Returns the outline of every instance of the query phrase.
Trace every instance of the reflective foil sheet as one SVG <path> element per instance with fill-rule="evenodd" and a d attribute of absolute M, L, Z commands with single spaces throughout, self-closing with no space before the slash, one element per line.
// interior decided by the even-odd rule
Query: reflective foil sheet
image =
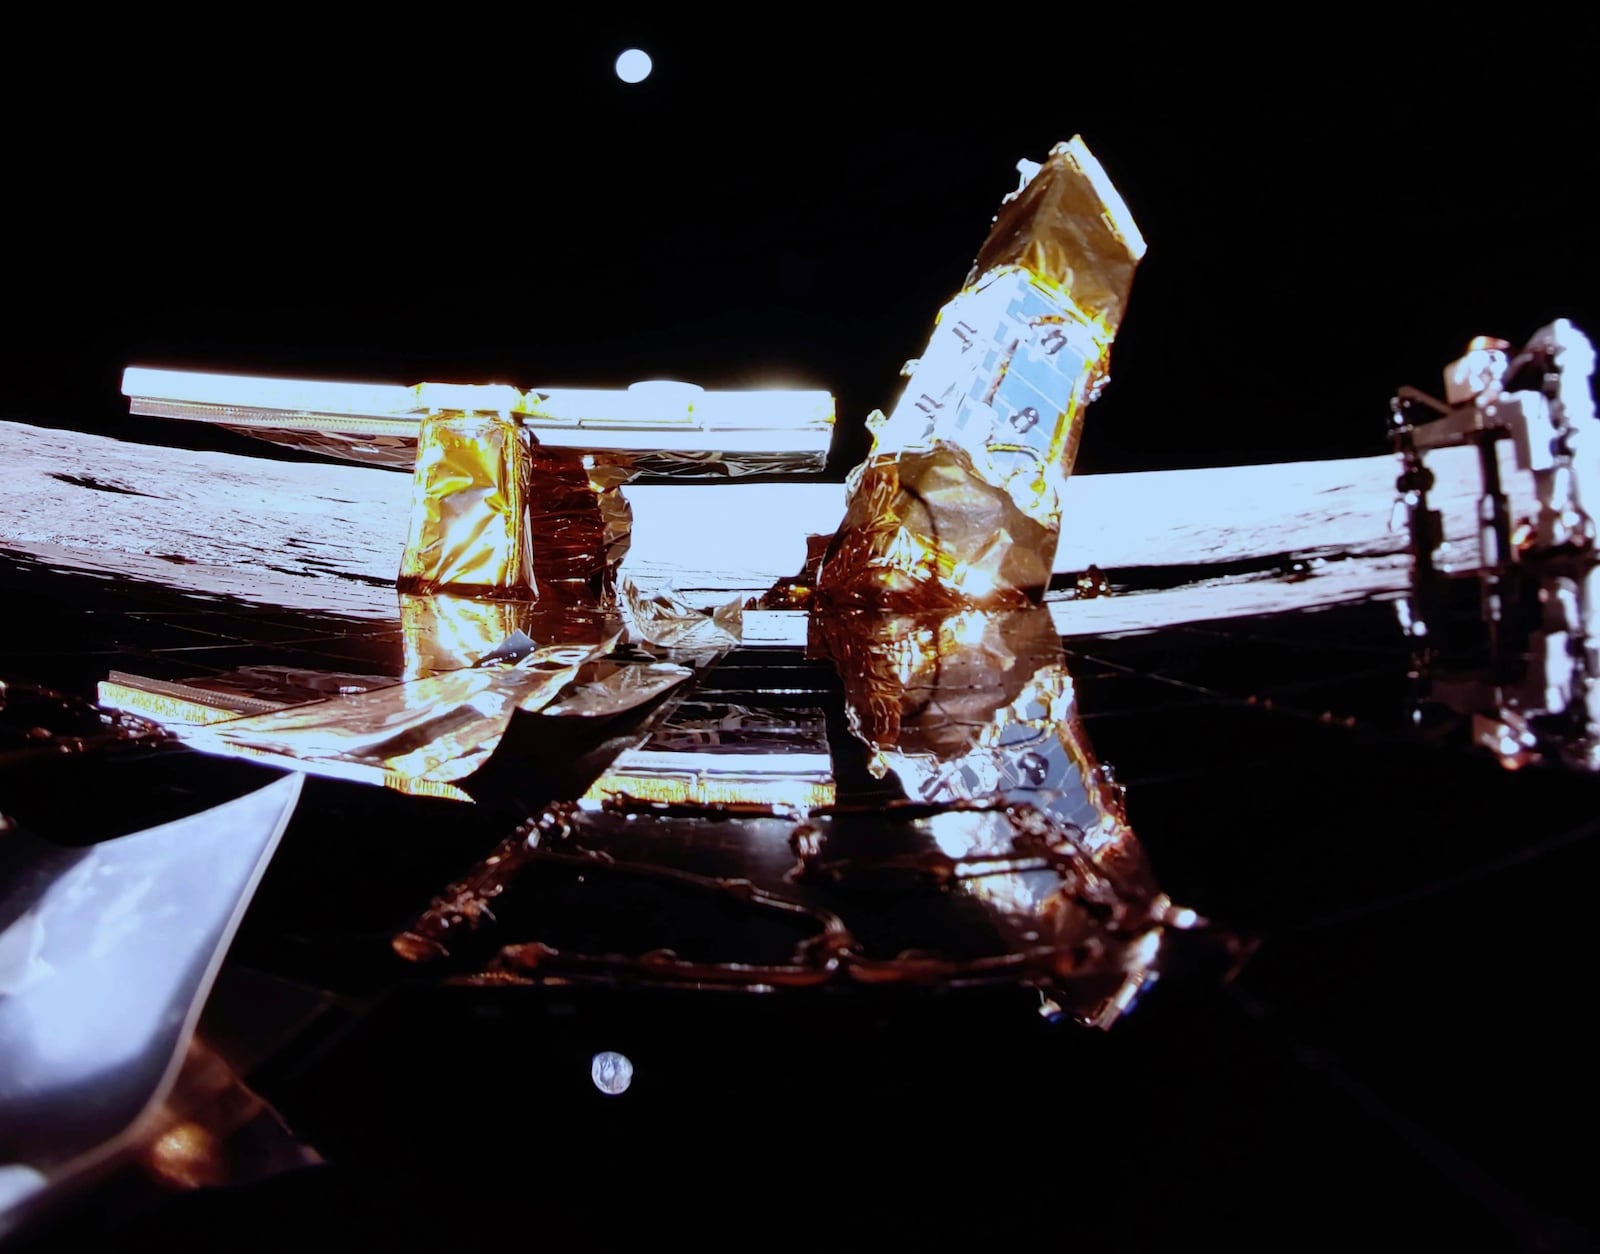
<path fill-rule="evenodd" d="M 1060 532 L 1061 496 L 1079 445 L 1084 411 L 1107 380 L 1109 352 L 1144 244 L 1118 194 L 1080 139 L 1055 147 L 1042 167 L 1024 167 L 1024 186 L 1005 201 L 964 289 L 944 306 L 922 359 L 909 365 L 906 390 L 890 415 L 871 416 L 872 450 L 850 478 L 846 514 L 823 562 L 820 589 L 827 604 L 896 611 L 1021 606 L 1043 598 Z"/>
<path fill-rule="evenodd" d="M 526 602 L 497 601 L 440 593 L 428 595 L 401 595 L 400 610 L 406 680 L 474 666 L 488 653 L 519 632 L 526 634 L 535 608 Z"/>
<path fill-rule="evenodd" d="M 892 773 L 909 800 L 930 805 L 1025 807 L 1056 824 L 1072 846 L 1130 897 L 1154 899 L 1159 892 L 1127 819 L 1122 791 L 1109 769 L 1099 763 L 1078 718 L 1074 686 L 1051 615 L 1043 606 L 1008 612 L 966 611 L 950 615 L 886 616 L 849 615 L 814 621 L 812 649 L 833 660 L 844 683 L 849 726 L 870 750 L 869 770 L 881 777 Z M 942 849 L 972 851 L 1009 842 L 1017 834 L 1012 825 L 968 814 L 956 821 L 947 814 L 931 821 Z"/>
<path fill-rule="evenodd" d="M 692 604 L 675 588 L 668 586 L 647 594 L 625 577 L 622 583 L 622 607 L 633 638 L 653 645 L 696 653 L 717 652 L 737 645 L 743 636 L 743 600 L 738 598 L 717 606 L 700 608 Z"/>
<path fill-rule="evenodd" d="M 1073 683 L 1048 611 L 883 617 L 845 614 L 819 621 L 806 659 L 736 648 L 664 706 L 606 768 L 578 804 L 554 804 L 519 828 L 394 938 L 395 952 L 464 984 L 651 984 L 764 992 L 822 987 L 1018 985 L 1039 990 L 1045 1011 L 1108 1027 L 1164 972 L 1233 962 L 1237 944 L 1160 892 L 1126 816 L 1121 790 L 1093 754 L 1077 716 Z M 620 894 L 631 903 L 626 927 L 603 905 Z"/>
<path fill-rule="evenodd" d="M 593 458 L 568 450 L 546 448 L 534 443 L 524 451 L 528 469 L 527 535 L 531 553 L 533 581 L 539 600 L 546 602 L 601 604 L 610 602 L 616 569 L 629 546 L 632 512 L 617 487 L 631 477 L 629 472 L 594 466 Z"/>
<path fill-rule="evenodd" d="M 185 743 L 203 752 L 260 759 L 315 774 L 387 786 L 403 792 L 457 799 L 469 799 L 455 784 L 480 768 L 499 744 L 516 709 L 540 710 L 574 679 L 582 664 L 609 651 L 615 637 L 596 645 L 555 645 L 534 649 L 515 664 L 496 663 L 419 678 L 369 692 L 301 705 L 275 712 L 178 730 Z"/>
<path fill-rule="evenodd" d="M 0 1240 L 54 1187 L 65 1191 L 155 1131 L 224 954 L 299 800 L 302 780 L 288 777 L 218 807 L 82 848 L 69 848 L 3 826 L 0 847 L 0 1091 Z"/>
<path fill-rule="evenodd" d="M 444 412 L 422 420 L 414 474 L 410 529 L 397 584 L 403 593 L 447 592 L 499 599 L 531 599 L 535 594 L 530 533 L 523 523 L 529 496 L 530 465 L 522 453 L 520 432 L 508 416 Z"/>
<path fill-rule="evenodd" d="M 537 647 L 561 645 L 603 648 L 618 637 L 623 627 L 619 616 L 602 608 L 499 601 L 440 593 L 428 595 L 402 595 L 398 598 L 406 680 L 476 666 L 496 656 L 517 655 Z"/>
<path fill-rule="evenodd" d="M 546 717 L 602 718 L 633 710 L 652 701 L 681 684 L 694 674 L 691 667 L 672 662 L 626 662 L 603 659 L 585 665 L 569 687 L 550 705 L 540 712 Z"/>

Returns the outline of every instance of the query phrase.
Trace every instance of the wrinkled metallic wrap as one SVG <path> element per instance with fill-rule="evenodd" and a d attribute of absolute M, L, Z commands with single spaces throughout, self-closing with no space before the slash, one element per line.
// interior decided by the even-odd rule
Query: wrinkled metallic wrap
<path fill-rule="evenodd" d="M 627 450 L 606 449 L 592 454 L 594 462 L 627 472 L 621 483 L 642 475 L 654 478 L 702 480 L 735 479 L 761 475 L 818 473 L 825 467 L 826 454 L 808 450 L 749 450 L 649 449 Z M 417 435 L 373 435 L 316 429 L 231 426 L 218 423 L 236 434 L 296 451 L 396 470 L 413 471 L 419 442 Z M 537 442 L 537 431 L 523 421 L 524 433 Z M 422 419 L 415 420 L 419 434 Z"/>
<path fill-rule="evenodd" d="M 628 472 L 629 478 L 644 476 L 667 479 L 708 480 L 735 479 L 758 475 L 815 473 L 823 469 L 826 457 L 807 450 L 728 451 L 643 449 L 639 450 L 607 450 L 593 455 L 596 461 Z"/>
<path fill-rule="evenodd" d="M 676 588 L 668 585 L 648 595 L 624 576 L 621 587 L 622 605 L 632 638 L 649 644 L 694 653 L 698 651 L 720 651 L 739 646 L 743 637 L 743 597 L 737 597 L 721 605 L 704 609 L 691 605 Z"/>
<path fill-rule="evenodd" d="M 1060 531 L 1061 497 L 1081 439 L 1083 414 L 1106 381 L 1110 347 L 1145 245 L 1092 154 L 1076 139 L 1053 149 L 1047 162 L 1004 204 L 965 288 L 945 305 L 922 358 L 910 366 L 908 384 L 891 414 L 869 417 L 872 451 L 849 477 L 846 513 L 824 559 L 818 590 L 822 604 L 902 612 L 964 607 L 1016 608 L 1040 600 L 1048 585 Z"/>
<path fill-rule="evenodd" d="M 759 990 L 826 986 L 968 987 L 994 981 L 1036 990 L 1042 1013 L 1108 1028 L 1157 980 L 1181 974 L 1197 959 L 1214 970 L 1240 953 L 1240 945 L 1158 891 L 1123 813 L 1120 794 L 1084 740 L 1059 638 L 1047 610 L 1032 606 L 1027 612 L 886 616 L 846 613 L 813 617 L 813 643 L 838 667 L 854 732 L 868 742 L 879 769 L 904 783 L 904 802 L 854 780 L 835 782 L 829 712 L 821 706 L 755 704 L 703 689 L 671 702 L 573 806 L 552 806 L 513 834 L 392 941 L 409 962 L 449 962 L 450 979 L 483 984 L 595 983 Z M 614 930 L 586 932 L 580 903 L 566 920 L 551 913 L 547 884 L 609 880 L 618 884 L 652 884 L 680 905 L 693 927 L 693 953 L 662 911 L 619 946 Z M 784 928 L 774 933 L 744 922 L 752 908 Z M 706 930 L 706 901 L 726 924 Z"/>
<path fill-rule="evenodd" d="M 525 517 L 530 490 L 530 463 L 522 453 L 522 437 L 516 422 L 507 415 L 443 412 L 422 420 L 414 474 L 410 529 L 397 583 L 401 593 L 449 592 L 498 599 L 527 600 L 535 596 L 532 549 Z"/>
<path fill-rule="evenodd" d="M 846 614 L 814 617 L 809 652 L 831 659 L 844 684 L 850 730 L 871 750 L 867 769 L 880 778 L 893 771 L 910 800 L 928 804 L 959 804 L 997 800 L 1032 805 L 1059 818 L 1081 833 L 1080 850 L 1127 895 L 1152 898 L 1159 890 L 1127 820 L 1122 791 L 1098 761 L 1079 719 L 1073 684 L 1053 619 L 1045 606 L 1014 611 L 911 615 Z"/>
<path fill-rule="evenodd" d="M 400 791 L 466 799 L 454 784 L 480 768 L 497 747 L 516 709 L 539 711 L 572 681 L 583 664 L 610 651 L 618 638 L 614 635 L 597 643 L 552 645 L 534 650 L 515 664 L 497 664 L 451 671 L 352 696 L 344 696 L 261 715 L 187 729 L 180 733 L 185 743 L 203 752 L 262 759 L 314 774 L 388 786 Z"/>
<path fill-rule="evenodd" d="M 1041 171 L 1005 200 L 967 278 L 967 286 L 974 286 L 985 273 L 1016 266 L 1066 292 L 1077 312 L 1100 330 L 1108 346 L 1123 319 L 1136 268 L 1146 247 L 1123 202 L 1080 137 L 1054 147 Z"/>
<path fill-rule="evenodd" d="M 649 702 L 680 684 L 695 673 L 691 667 L 669 662 L 626 662 L 602 660 L 587 664 L 568 688 L 540 712 L 545 717 L 569 717 L 590 718 L 605 717 L 632 710 Z"/>
<path fill-rule="evenodd" d="M 395 470 L 413 471 L 418 444 L 417 436 L 375 435 L 342 432 L 337 430 L 313 430 L 294 428 L 244 427 L 218 423 L 236 434 L 301 452 Z"/>
<path fill-rule="evenodd" d="M 632 512 L 621 487 L 640 474 L 693 478 L 742 475 L 788 469 L 816 469 L 800 455 L 675 453 L 661 450 L 590 453 L 544 446 L 512 417 L 445 412 L 422 420 L 414 473 L 411 527 L 398 581 L 402 593 L 446 593 L 474 597 L 606 606 L 616 604 L 616 574 L 631 544 Z"/>
<path fill-rule="evenodd" d="M 825 559 L 818 594 L 821 602 L 908 611 L 945 604 L 1019 608 L 1041 597 L 1049 582 L 1057 529 L 1019 509 L 1014 498 L 979 471 L 966 449 L 942 442 L 930 449 L 874 458 L 853 474 L 844 518 Z"/>
<path fill-rule="evenodd" d="M 481 664 L 490 655 L 520 636 L 528 648 L 559 645 L 589 646 L 616 639 L 622 630 L 621 616 L 601 608 L 490 600 L 441 593 L 399 596 L 405 679 L 413 679 Z"/>
<path fill-rule="evenodd" d="M 487 600 L 439 593 L 431 595 L 400 595 L 400 617 L 404 654 L 404 677 L 408 680 L 470 667 L 519 630 L 526 633 L 533 606 L 525 602 Z"/>
<path fill-rule="evenodd" d="M 547 448 L 530 441 L 525 452 L 529 469 L 528 527 L 535 587 L 540 600 L 576 604 L 613 604 L 616 572 L 631 543 L 632 509 L 618 489 L 633 476 L 626 468 L 597 464 L 594 457 L 569 450 Z"/>

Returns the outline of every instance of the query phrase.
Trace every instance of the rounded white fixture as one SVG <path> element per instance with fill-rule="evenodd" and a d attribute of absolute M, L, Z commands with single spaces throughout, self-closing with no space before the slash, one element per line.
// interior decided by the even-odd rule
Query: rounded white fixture
<path fill-rule="evenodd" d="M 617 75 L 623 82 L 632 84 L 641 82 L 650 75 L 653 65 L 651 57 L 641 49 L 632 48 L 624 51 L 617 58 L 615 68 Z"/>

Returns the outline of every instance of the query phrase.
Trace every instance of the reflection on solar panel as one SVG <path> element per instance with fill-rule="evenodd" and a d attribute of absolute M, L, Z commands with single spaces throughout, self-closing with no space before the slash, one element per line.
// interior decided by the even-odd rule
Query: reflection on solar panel
<path fill-rule="evenodd" d="M 1104 635 L 1057 635 L 1072 601 L 999 632 L 973 622 L 894 632 L 891 649 L 852 654 L 840 641 L 728 648 L 678 664 L 689 675 L 610 715 L 585 716 L 579 690 L 616 674 L 586 671 L 553 715 L 516 714 L 487 765 L 460 782 L 467 801 L 412 797 L 337 779 L 312 779 L 220 981 L 211 1028 L 261 1042 L 248 1065 L 270 1099 L 301 1112 L 320 1149 L 410 1173 L 402 1123 L 471 1081 L 470 1055 L 501 1022 L 494 1050 L 538 1049 L 581 1087 L 530 1090 L 526 1099 L 569 1130 L 595 1054 L 619 1046 L 639 1071 L 622 1103 L 679 1100 L 650 1087 L 672 1074 L 715 1111 L 734 1074 L 793 1127 L 811 1125 L 754 1060 L 762 1058 L 824 1123 L 872 1110 L 907 1127 L 964 1060 L 989 1069 L 996 1101 L 1027 1101 L 1078 1064 L 1066 1037 L 1033 1035 L 1056 1018 L 1150 1024 L 1098 1058 L 1107 1092 L 1076 1099 L 1109 1127 L 1128 1115 L 1153 1128 L 1176 1097 L 1163 1077 L 1199 1067 L 1201 1123 L 1245 1111 L 1250 1171 L 1304 1196 L 1307 1186 L 1272 1175 L 1288 1109 L 1324 1136 L 1368 1137 L 1400 1106 L 1506 1171 L 1514 1167 L 1453 1120 L 1448 1078 L 1415 1073 L 1364 1114 L 1310 1115 L 1327 1067 L 1273 1052 L 1280 1030 L 1336 1041 L 1367 1084 L 1393 1079 L 1382 1045 L 1396 1031 L 1478 1054 L 1512 1047 L 1460 988 L 1484 978 L 1560 1022 L 1566 964 L 1528 967 L 1505 946 L 1453 967 L 1484 918 L 1575 918 L 1597 802 L 1595 778 L 1541 769 L 1507 772 L 1447 723 L 1414 720 L 1408 646 L 1386 601 Z M 409 661 L 399 607 L 388 621 L 246 604 L 0 555 L 0 652 L 8 686 L 0 712 L 0 814 L 48 840 L 91 842 L 245 794 L 273 776 L 266 767 L 198 755 L 158 736 L 119 753 L 61 750 L 85 730 L 101 682 L 240 715 L 400 683 Z M 1487 1104 L 1502 1128 L 1557 1079 L 1524 1071 L 1516 1094 Z M 748 1062 L 686 1053 L 679 1033 L 694 1024 L 695 1040 L 742 1040 Z M 367 1027 L 331 1047 L 326 1033 L 347 1005 L 365 1006 Z M 1248 1075 L 1196 1060 L 1196 1042 L 1258 1061 Z M 57 720 L 21 698 L 37 684 L 64 694 Z M 1265 938 L 1225 995 L 1217 981 L 1243 958 L 1239 937 Z M 1427 1209 L 1416 1164 L 1383 1159 Z M 1399 955 L 1433 955 L 1420 985 Z M 410 1097 L 395 1106 L 394 1068 L 405 1069 Z M 734 1005 L 711 990 L 772 992 Z M 490 1170 L 487 1159 L 463 1149 L 461 1170 Z M 281 1015 L 265 1037 L 238 1025 Z M 1216 1020 L 1216 998 L 1249 1014 Z"/>

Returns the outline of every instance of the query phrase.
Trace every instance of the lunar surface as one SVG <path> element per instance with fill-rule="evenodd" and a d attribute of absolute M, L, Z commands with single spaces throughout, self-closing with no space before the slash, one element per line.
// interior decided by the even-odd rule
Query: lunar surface
<path fill-rule="evenodd" d="M 0 421 L 0 452 L 10 480 L 0 510 L 0 547 L 64 568 L 156 582 L 185 592 L 362 617 L 394 617 L 394 580 L 406 538 L 411 480 L 406 474 L 355 466 L 294 462 L 149 446 L 77 432 Z M 1062 635 L 1099 634 L 1294 609 L 1397 593 L 1406 587 L 1410 566 L 1403 518 L 1393 528 L 1397 458 L 1371 458 L 1074 477 L 1069 485 L 1055 570 L 1063 578 L 1098 565 L 1120 594 L 1077 601 L 1069 588 L 1049 598 Z M 635 517 L 633 544 L 622 570 L 644 589 L 674 583 L 683 594 L 712 601 L 759 594 L 802 565 L 807 534 L 832 532 L 843 512 L 844 490 L 840 483 L 720 483 L 628 486 Z M 1439 482 L 1431 500 L 1444 514 L 1449 559 L 1474 565 L 1479 472 L 1474 449 L 1435 452 L 1429 462 Z M 751 644 L 804 639 L 803 616 L 791 613 L 747 613 L 745 635 Z M 1531 483 L 1507 465 L 1502 469 L 1518 516 L 1531 509 Z"/>

